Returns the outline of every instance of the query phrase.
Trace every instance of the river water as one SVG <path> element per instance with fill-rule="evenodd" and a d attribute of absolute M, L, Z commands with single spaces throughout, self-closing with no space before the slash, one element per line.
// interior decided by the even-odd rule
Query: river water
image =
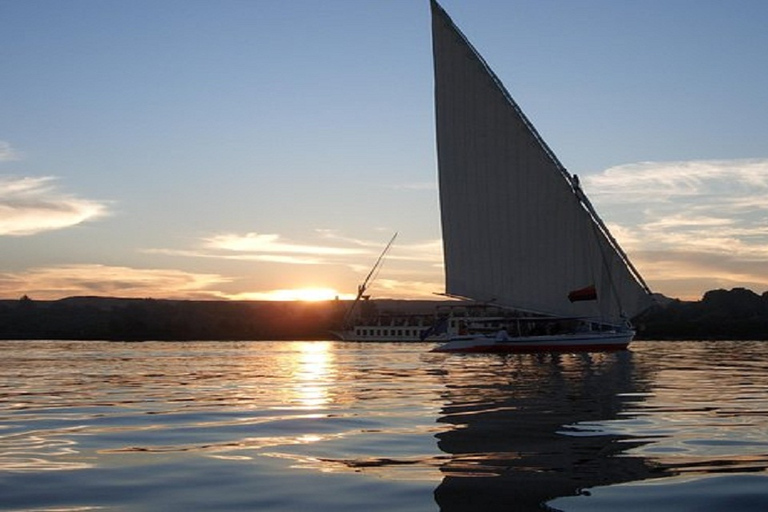
<path fill-rule="evenodd" d="M 457 355 L 429 353 L 430 344 L 362 344 L 335 342 L 132 342 L 9 341 L 0 343 L 0 510 L 67 511 L 251 511 L 393 511 L 557 510 L 562 511 L 713 511 L 768 510 L 768 344 L 756 342 L 634 342 L 629 351 L 572 355 Z"/>

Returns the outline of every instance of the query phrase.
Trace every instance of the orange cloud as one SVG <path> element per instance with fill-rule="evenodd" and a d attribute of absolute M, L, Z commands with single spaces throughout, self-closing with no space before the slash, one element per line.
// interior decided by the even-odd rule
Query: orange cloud
<path fill-rule="evenodd" d="M 610 228 L 653 289 L 673 297 L 697 299 L 707 290 L 717 288 L 747 287 L 759 292 L 768 288 L 768 279 L 764 270 L 768 261 L 768 204 L 765 200 L 768 189 L 768 159 L 720 161 L 647 162 L 616 167 L 585 179 L 585 188 L 604 217 L 611 220 Z"/>
<path fill-rule="evenodd" d="M 205 240 L 205 246 L 210 249 L 240 252 L 282 254 L 342 255 L 358 255 L 366 252 L 356 248 L 345 248 L 283 241 L 282 237 L 277 234 L 247 233 L 243 235 L 231 234 L 218 235 Z"/>
<path fill-rule="evenodd" d="M 184 299 L 201 298 L 211 299 L 220 297 L 221 293 L 213 289 L 214 286 L 229 282 L 227 278 L 214 274 L 191 273 L 175 270 L 153 269 L 138 269 L 126 267 L 91 264 L 77 264 L 34 268 L 21 272 L 0 274 L 0 296 L 8 298 L 17 298 L 23 293 L 35 299 L 46 300 L 53 300 L 71 296 L 86 296 L 91 295 L 133 298 L 159 297 Z"/>

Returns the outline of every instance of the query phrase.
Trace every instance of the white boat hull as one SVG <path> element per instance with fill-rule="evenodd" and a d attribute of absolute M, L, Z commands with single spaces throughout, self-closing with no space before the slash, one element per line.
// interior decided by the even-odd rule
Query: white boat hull
<path fill-rule="evenodd" d="M 621 350 L 626 349 L 636 333 L 632 330 L 618 331 L 591 332 L 506 338 L 498 340 L 496 336 L 472 335 L 455 337 L 449 341 L 435 348 L 432 352 L 463 353 L 519 353 L 542 352 L 575 352 Z"/>
<path fill-rule="evenodd" d="M 410 332 L 407 334 L 393 330 L 387 330 L 377 329 L 381 334 L 364 334 L 354 331 L 331 331 L 331 334 L 341 341 L 366 342 L 399 342 L 446 341 L 450 338 L 445 334 L 433 336 L 426 340 L 422 340 L 420 336 L 420 332 Z"/>
<path fill-rule="evenodd" d="M 495 331 L 504 328 L 509 319 L 501 314 L 499 309 L 490 306 L 470 304 L 470 305 L 459 304 L 454 306 L 438 307 L 437 311 L 431 314 L 395 315 L 384 320 L 365 324 L 356 325 L 349 329 L 331 332 L 334 336 L 343 341 L 378 342 L 416 342 L 425 341 L 444 342 L 458 337 L 461 332 L 476 332 L 480 329 L 491 330 Z"/>

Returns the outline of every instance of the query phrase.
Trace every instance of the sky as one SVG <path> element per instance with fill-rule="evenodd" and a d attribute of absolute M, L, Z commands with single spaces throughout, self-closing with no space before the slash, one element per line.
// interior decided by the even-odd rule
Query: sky
<path fill-rule="evenodd" d="M 353 295 L 393 233 L 399 236 L 369 292 L 375 297 L 425 299 L 444 291 L 437 190 L 429 4 L 427 0 L 0 0 L 0 298 L 56 299 L 84 295 L 221 300 L 343 298 Z M 653 291 L 694 301 L 709 289 L 745 287 L 762 294 L 768 287 L 768 3 L 761 0 L 645 0 L 641 2 L 606 0 L 442 0 L 445 9 L 487 61 L 565 166 L 580 177 L 583 187 Z"/>

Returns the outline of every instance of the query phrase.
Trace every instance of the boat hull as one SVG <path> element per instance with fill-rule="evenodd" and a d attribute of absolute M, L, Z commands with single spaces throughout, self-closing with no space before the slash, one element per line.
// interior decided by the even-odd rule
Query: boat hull
<path fill-rule="evenodd" d="M 341 341 L 360 342 L 418 342 L 429 341 L 444 342 L 448 340 L 448 336 L 444 334 L 440 335 L 432 336 L 427 340 L 421 339 L 419 333 L 413 334 L 403 334 L 396 331 L 391 331 L 379 329 L 380 334 L 376 335 L 360 334 L 354 331 L 331 331 L 331 334 Z"/>
<path fill-rule="evenodd" d="M 432 352 L 459 353 L 521 353 L 544 352 L 581 352 L 621 350 L 626 349 L 636 333 L 629 331 L 615 332 L 579 333 L 557 335 L 535 336 L 501 339 L 491 336 L 465 336 L 457 337 L 435 348 Z"/>
<path fill-rule="evenodd" d="M 399 314 L 389 315 L 369 323 L 361 323 L 350 328 L 330 333 L 341 341 L 374 342 L 418 342 L 422 341 L 445 342 L 458 337 L 460 332 L 479 332 L 482 328 L 487 332 L 494 332 L 505 327 L 509 323 L 508 311 L 497 307 L 471 303 L 467 304 L 459 303 L 458 305 L 440 306 L 432 313 Z"/>

